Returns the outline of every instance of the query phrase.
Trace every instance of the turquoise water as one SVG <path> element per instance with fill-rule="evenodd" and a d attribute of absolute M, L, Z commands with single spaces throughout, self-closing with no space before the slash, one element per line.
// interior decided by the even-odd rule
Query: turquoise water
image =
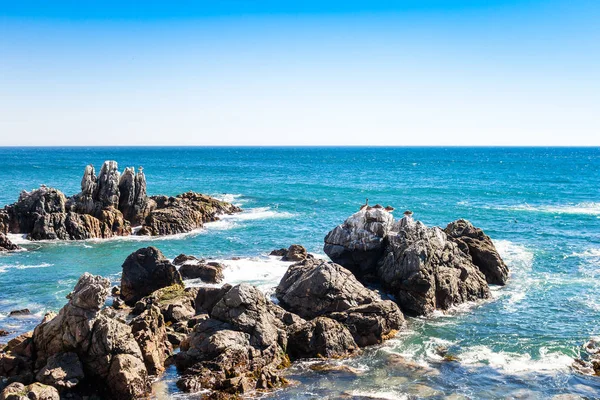
<path fill-rule="evenodd" d="M 144 165 L 150 194 L 177 194 L 190 189 L 224 198 L 243 206 L 245 213 L 207 226 L 205 230 L 169 238 L 147 240 L 124 238 L 104 241 L 24 243 L 27 251 L 0 256 L 0 327 L 17 333 L 33 328 L 45 311 L 59 309 L 79 276 L 85 271 L 119 280 L 120 266 L 127 255 L 141 246 L 156 245 L 170 258 L 182 252 L 225 260 L 229 267 L 225 277 L 231 282 L 250 281 L 269 293 L 288 266 L 266 256 L 270 250 L 298 242 L 314 253 L 322 254 L 323 236 L 368 200 L 412 211 L 426 224 L 443 226 L 456 218 L 467 218 L 491 235 L 513 272 L 505 288 L 495 288 L 493 301 L 460 307 L 449 314 L 410 320 L 408 332 L 380 347 L 367 350 L 362 356 L 341 362 L 357 370 L 353 372 L 317 373 L 307 370 L 308 364 L 296 365 L 289 378 L 304 383 L 269 395 L 274 398 L 355 397 L 366 394 L 386 398 L 465 396 L 469 398 L 547 398 L 568 392 L 587 398 L 600 398 L 600 379 L 574 375 L 569 367 L 581 344 L 600 332 L 600 148 L 515 148 L 0 148 L 0 206 L 15 201 L 20 191 L 45 184 L 59 188 L 68 195 L 78 192 L 84 166 L 90 162 L 98 168 L 104 160 L 115 159 L 120 167 Z M 172 371 L 157 387 L 158 396 L 175 398 Z M 7 318 L 9 310 L 27 307 L 36 315 L 29 318 Z M 435 350 L 437 346 L 445 346 L 459 361 L 443 362 Z M 410 368 L 392 361 L 399 354 L 415 364 Z"/>

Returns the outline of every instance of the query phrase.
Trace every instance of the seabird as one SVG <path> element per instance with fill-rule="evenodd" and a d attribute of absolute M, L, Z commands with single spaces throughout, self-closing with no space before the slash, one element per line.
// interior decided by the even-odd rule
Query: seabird
<path fill-rule="evenodd" d="M 411 217 L 413 214 L 413 212 L 409 210 L 406 210 L 403 214 L 406 216 Z"/>
<path fill-rule="evenodd" d="M 389 212 L 395 211 L 394 210 L 394 208 L 388 205 L 388 206 L 385 207 L 385 210 Z"/>
<path fill-rule="evenodd" d="M 367 207 L 368 207 L 368 198 L 366 198 L 366 200 L 365 204 L 360 207 L 360 210 L 362 210 Z"/>

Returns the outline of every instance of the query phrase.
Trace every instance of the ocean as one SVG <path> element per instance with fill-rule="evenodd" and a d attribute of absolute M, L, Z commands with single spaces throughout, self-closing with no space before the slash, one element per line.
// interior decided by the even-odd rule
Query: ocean
<path fill-rule="evenodd" d="M 349 367 L 337 372 L 314 372 L 309 361 L 293 365 L 287 378 L 298 384 L 264 396 L 275 399 L 348 398 L 406 399 L 500 399 L 509 398 L 546 399 L 568 394 L 588 399 L 600 399 L 600 378 L 577 375 L 569 368 L 584 342 L 600 334 L 600 148 L 591 148 L 228 148 L 151 147 L 147 148 L 71 148 L 0 148 L 0 206 L 15 202 L 21 190 L 30 190 L 44 183 L 71 195 L 79 191 L 84 168 L 89 162 L 99 169 L 104 160 L 117 160 L 121 171 L 127 166 L 144 166 L 149 194 L 175 195 L 191 189 L 239 204 L 245 212 L 207 225 L 203 230 L 175 236 L 150 239 L 133 237 L 69 242 L 28 242 L 12 235 L 27 251 L 0 255 L 0 328 L 14 332 L 0 342 L 33 328 L 45 312 L 61 308 L 79 276 L 86 271 L 119 281 L 121 265 L 128 254 L 143 246 L 156 246 L 170 259 L 182 253 L 221 260 L 228 266 L 224 273 L 229 283 L 250 282 L 270 295 L 289 264 L 268 256 L 269 251 L 296 243 L 323 257 L 323 236 L 366 202 L 394 206 L 397 214 L 409 208 L 424 224 L 443 226 L 457 218 L 466 218 L 491 236 L 512 272 L 506 287 L 494 287 L 492 300 L 463 306 L 425 318 L 410 318 L 407 330 L 382 345 L 367 349 L 359 356 L 334 362 Z M 155 385 L 156 398 L 195 398 L 177 392 L 175 371 L 171 368 Z M 34 313 L 29 317 L 7 317 L 10 310 L 28 308 Z M 456 361 L 444 361 L 435 349 L 445 346 Z"/>

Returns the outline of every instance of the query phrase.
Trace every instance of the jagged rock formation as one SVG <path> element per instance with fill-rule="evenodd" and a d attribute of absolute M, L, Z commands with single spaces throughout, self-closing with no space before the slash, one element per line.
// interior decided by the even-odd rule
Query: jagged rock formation
<path fill-rule="evenodd" d="M 106 238 L 132 234 L 132 226 L 143 225 L 137 233 L 145 235 L 162 235 L 187 232 L 202 227 L 204 223 L 218 219 L 218 214 L 240 212 L 240 208 L 198 193 L 188 192 L 175 197 L 157 196 L 151 198 L 147 196 L 146 180 L 142 171 L 135 174 L 132 168 L 126 168 L 122 176 L 115 161 L 105 161 L 97 177 L 94 167 L 90 165 L 86 166 L 81 183 L 81 192 L 69 198 L 56 189 L 43 186 L 30 192 L 23 191 L 16 203 L 7 206 L 0 211 L 0 233 L 26 233 L 31 240 L 77 240 L 95 238 Z"/>
<path fill-rule="evenodd" d="M 436 227 L 430 228 L 408 215 L 397 221 L 385 209 L 366 207 L 350 217 L 341 225 L 335 228 L 326 236 L 324 250 L 333 261 L 339 263 L 350 270 L 362 281 L 380 284 L 387 291 L 393 295 L 403 311 L 413 315 L 426 315 L 437 309 L 446 310 L 454 305 L 469 301 L 488 298 L 490 294 L 488 283 L 505 283 L 508 271 L 488 236 L 463 219 L 449 224 L 445 231 Z"/>
<path fill-rule="evenodd" d="M 128 256 L 122 266 L 122 273 L 120 295 L 126 304 L 133 305 L 138 301 L 144 297 L 159 289 L 173 285 L 182 285 L 183 283 L 181 276 L 174 265 L 163 255 L 161 251 L 154 247 L 146 247 L 138 250 Z"/>
<path fill-rule="evenodd" d="M 277 256 L 282 257 L 281 260 L 284 261 L 291 261 L 295 262 L 302 261 L 308 258 L 312 258 L 313 256 L 307 252 L 306 248 L 300 245 L 296 244 L 292 244 L 289 248 L 285 248 L 274 250 L 269 254 L 272 256 Z"/>
<path fill-rule="evenodd" d="M 159 345 L 150 343 L 156 334 L 154 320 L 151 326 L 140 326 L 139 320 L 132 323 L 134 328 L 110 313 L 108 309 L 102 309 L 109 293 L 110 280 L 86 273 L 80 278 L 73 291 L 68 297 L 69 301 L 56 316 L 50 315 L 31 333 L 21 336 L 0 353 L 0 375 L 9 377 L 9 382 L 18 382 L 25 385 L 37 380 L 53 387 L 52 394 L 57 389 L 62 392 L 76 391 L 82 386 L 94 388 L 94 392 L 98 395 L 121 400 L 137 399 L 145 396 L 149 390 L 148 372 L 144 362 L 148 362 L 150 349 Z M 10 385 L 2 395 L 10 395 Z"/>
<path fill-rule="evenodd" d="M 13 251 L 21 249 L 18 245 L 14 244 L 5 234 L 1 233 L 0 234 L 0 252 L 9 251 Z"/>
<path fill-rule="evenodd" d="M 449 223 L 444 230 L 450 240 L 455 241 L 463 252 L 471 256 L 473 262 L 485 276 L 488 283 L 493 284 L 504 285 L 508 279 L 509 270 L 500 256 L 490 238 L 480 229 L 475 227 L 468 221 L 462 219 Z"/>

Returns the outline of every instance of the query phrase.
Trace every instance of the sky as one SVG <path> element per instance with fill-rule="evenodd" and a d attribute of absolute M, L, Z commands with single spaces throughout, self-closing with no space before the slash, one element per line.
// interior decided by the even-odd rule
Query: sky
<path fill-rule="evenodd" d="M 526 0 L 270 1 L 251 0 L 205 1 L 60 1 L 0 0 L 0 146 L 39 145 L 109 146 L 120 145 L 274 145 L 481 146 L 600 146 L 600 0 Z"/>

